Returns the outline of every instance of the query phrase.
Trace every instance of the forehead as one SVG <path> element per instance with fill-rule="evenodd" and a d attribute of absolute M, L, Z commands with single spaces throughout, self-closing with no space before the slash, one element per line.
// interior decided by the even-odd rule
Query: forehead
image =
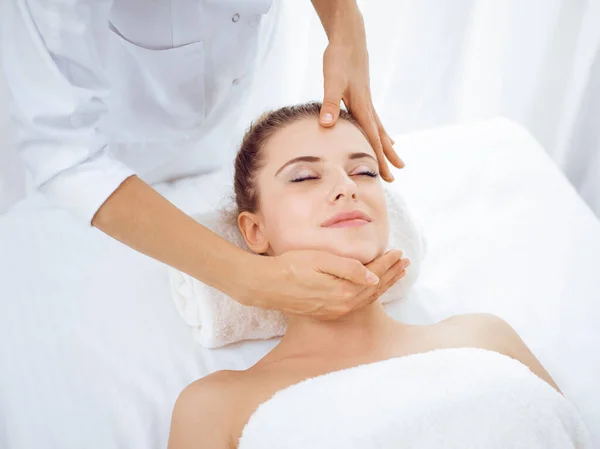
<path fill-rule="evenodd" d="M 295 157 L 302 156 L 313 156 L 320 157 L 326 160 L 332 159 L 343 158 L 348 154 L 356 152 L 364 152 L 375 157 L 375 153 L 366 138 L 356 126 L 345 120 L 339 120 L 333 128 L 325 128 L 320 126 L 317 117 L 298 120 L 277 131 L 266 143 L 263 149 L 265 153 L 267 164 L 282 164 Z"/>

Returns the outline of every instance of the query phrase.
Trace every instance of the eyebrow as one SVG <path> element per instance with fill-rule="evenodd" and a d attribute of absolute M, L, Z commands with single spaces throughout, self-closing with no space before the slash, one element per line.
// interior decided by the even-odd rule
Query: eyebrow
<path fill-rule="evenodd" d="M 300 162 L 307 162 L 311 163 L 320 162 L 323 160 L 319 157 L 313 156 L 302 156 L 291 159 L 280 167 L 274 175 L 276 176 L 284 169 L 288 166 Z M 369 158 L 377 162 L 377 159 L 371 155 L 367 153 L 361 152 L 351 153 L 348 157 L 348 159 L 353 160 L 367 158 Z"/>

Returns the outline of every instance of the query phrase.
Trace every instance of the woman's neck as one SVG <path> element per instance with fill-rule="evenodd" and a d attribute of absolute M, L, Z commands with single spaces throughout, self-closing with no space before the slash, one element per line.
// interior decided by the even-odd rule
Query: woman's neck
<path fill-rule="evenodd" d="M 335 354 L 340 357 L 367 354 L 389 339 L 393 330 L 398 328 L 400 324 L 388 315 L 378 301 L 337 319 L 326 321 L 294 315 L 289 315 L 287 332 L 279 345 L 279 350 L 293 355 L 328 356 Z"/>

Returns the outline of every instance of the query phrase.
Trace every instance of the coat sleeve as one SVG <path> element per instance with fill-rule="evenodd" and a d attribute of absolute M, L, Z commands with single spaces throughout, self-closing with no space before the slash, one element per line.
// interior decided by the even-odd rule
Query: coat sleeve
<path fill-rule="evenodd" d="M 107 155 L 107 138 L 98 131 L 99 120 L 107 113 L 106 100 L 111 88 L 106 76 L 109 31 L 108 21 L 112 0 L 8 0 L 6 4 L 1 39 L 3 64 L 11 99 L 11 113 L 17 129 L 17 148 L 36 185 L 52 202 L 72 212 L 89 225 L 97 210 L 125 179 L 134 174 L 133 170 Z"/>

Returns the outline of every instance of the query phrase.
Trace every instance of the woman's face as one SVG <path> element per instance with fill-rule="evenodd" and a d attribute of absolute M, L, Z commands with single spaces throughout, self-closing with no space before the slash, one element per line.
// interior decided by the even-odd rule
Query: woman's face
<path fill-rule="evenodd" d="M 249 247 L 257 252 L 278 255 L 291 250 L 322 250 L 368 263 L 384 252 L 387 246 L 389 231 L 385 195 L 379 176 L 375 153 L 362 133 L 351 123 L 341 119 L 333 128 L 326 129 L 320 126 L 316 117 L 298 120 L 275 133 L 264 146 L 262 156 L 265 164 L 258 174 L 256 183 L 259 195 L 259 205 L 257 214 L 243 213 L 238 220 Z"/>

